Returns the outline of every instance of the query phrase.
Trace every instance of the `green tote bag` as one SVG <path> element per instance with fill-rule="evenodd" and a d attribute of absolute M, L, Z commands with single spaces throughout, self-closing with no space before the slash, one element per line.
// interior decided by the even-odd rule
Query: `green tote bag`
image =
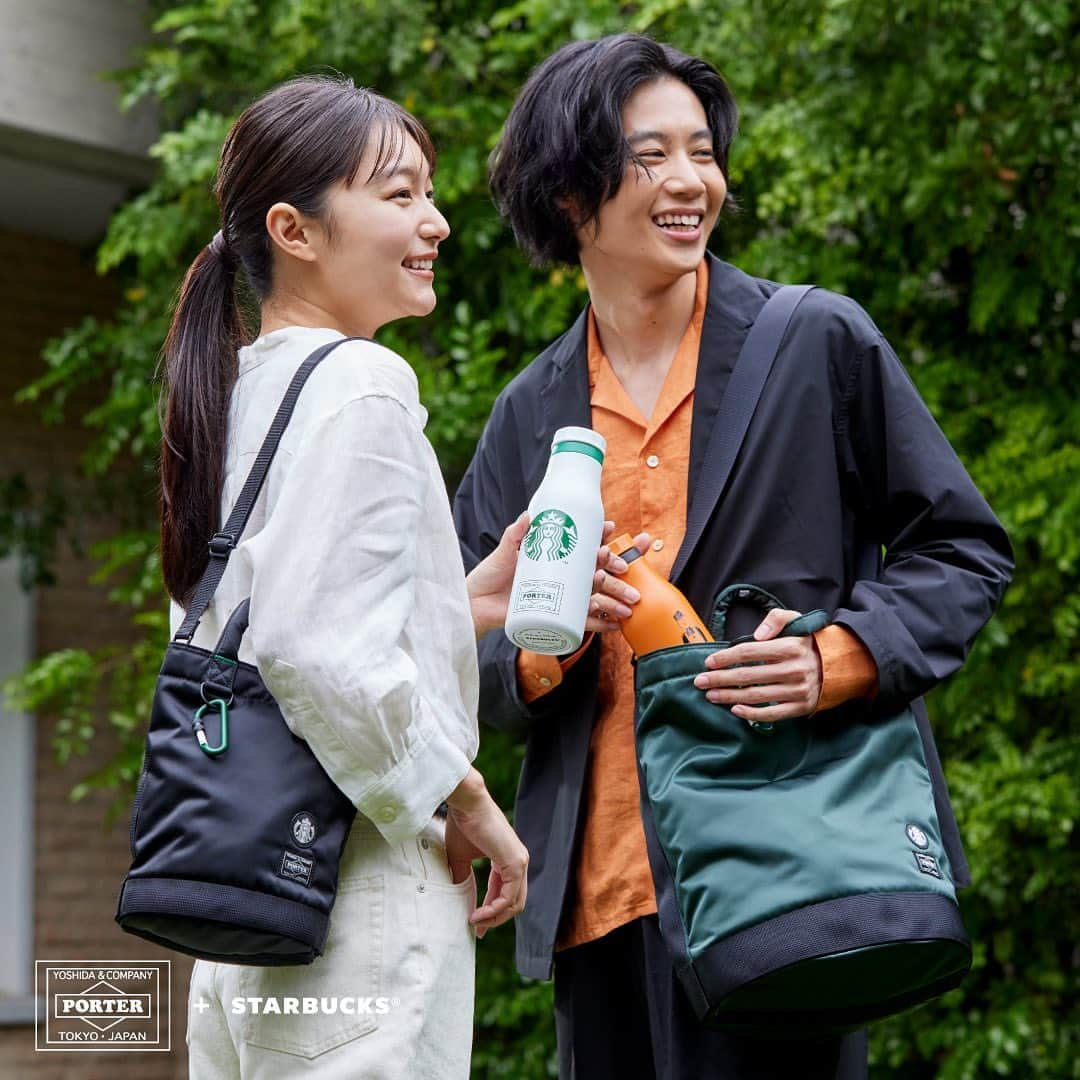
<path fill-rule="evenodd" d="M 754 726 L 711 701 L 693 684 L 709 654 L 746 639 L 724 640 L 726 612 L 735 601 L 767 609 L 783 606 L 778 598 L 752 585 L 737 584 L 720 592 L 712 624 L 715 642 L 675 646 L 644 655 L 636 661 L 636 737 L 643 816 L 662 932 L 681 981 L 701 1021 L 713 1026 L 796 1037 L 841 1033 L 914 1006 L 957 986 L 970 968 L 971 950 L 959 913 L 921 740 L 910 708 L 885 718 L 856 703 L 816 716 Z M 826 613 L 817 610 L 788 623 L 784 635 L 810 634 L 828 623 Z"/>

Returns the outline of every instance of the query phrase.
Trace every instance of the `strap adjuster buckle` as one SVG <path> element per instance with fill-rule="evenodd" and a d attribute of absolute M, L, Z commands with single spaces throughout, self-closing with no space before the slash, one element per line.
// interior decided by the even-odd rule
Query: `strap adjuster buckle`
<path fill-rule="evenodd" d="M 227 558 L 235 544 L 235 535 L 222 532 L 214 535 L 209 542 L 208 547 L 211 556 L 222 558 Z"/>

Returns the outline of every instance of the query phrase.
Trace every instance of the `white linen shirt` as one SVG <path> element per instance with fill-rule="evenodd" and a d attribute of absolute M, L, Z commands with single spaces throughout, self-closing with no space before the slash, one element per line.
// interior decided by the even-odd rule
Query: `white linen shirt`
<path fill-rule="evenodd" d="M 250 625 L 240 645 L 239 660 L 254 663 L 292 731 L 305 740 L 332 780 L 392 844 L 416 837 L 467 772 L 477 750 L 478 667 L 463 566 L 444 481 L 424 428 L 428 414 L 419 401 L 416 375 L 402 357 L 370 341 L 350 341 L 334 349 L 313 371 L 301 391 L 247 525 L 191 642 L 212 650 L 230 613 L 250 595 Z M 239 374 L 230 399 L 221 524 L 231 512 L 291 379 L 312 350 L 343 335 L 332 329 L 289 327 L 269 333 L 238 352 Z M 173 636 L 185 613 L 174 600 L 169 613 Z"/>

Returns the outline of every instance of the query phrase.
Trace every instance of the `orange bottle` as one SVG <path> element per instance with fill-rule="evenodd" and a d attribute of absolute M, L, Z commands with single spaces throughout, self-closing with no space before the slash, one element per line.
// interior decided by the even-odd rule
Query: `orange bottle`
<path fill-rule="evenodd" d="M 608 542 L 609 549 L 628 563 L 628 571 L 619 576 L 639 592 L 641 599 L 637 604 L 631 605 L 632 615 L 619 623 L 622 633 L 636 655 L 640 656 L 655 650 L 672 646 L 713 640 L 710 632 L 681 591 L 653 569 L 634 545 L 630 534 L 622 534 Z"/>

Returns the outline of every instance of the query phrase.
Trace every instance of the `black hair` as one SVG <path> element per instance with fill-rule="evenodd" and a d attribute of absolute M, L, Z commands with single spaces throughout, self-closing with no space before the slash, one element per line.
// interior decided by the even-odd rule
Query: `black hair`
<path fill-rule="evenodd" d="M 621 110 L 639 86 L 667 77 L 682 81 L 701 100 L 712 135 L 714 157 L 727 181 L 729 148 L 738 126 L 735 100 L 722 76 L 705 61 L 639 34 L 624 33 L 595 40 L 569 43 L 542 62 L 530 76 L 514 104 L 489 163 L 490 188 L 499 211 L 509 221 L 517 241 L 535 263 L 579 263 L 575 225 L 566 203 L 573 203 L 579 228 L 595 220 L 603 204 L 617 193 L 629 163 L 645 168 L 624 137 Z M 729 193 L 725 204 L 735 204 Z"/>
<path fill-rule="evenodd" d="M 378 139 L 374 164 L 365 182 L 396 166 L 412 137 L 434 172 L 435 151 L 429 135 L 419 121 L 397 104 L 343 76 L 306 76 L 281 84 L 261 96 L 239 116 L 224 141 L 214 191 L 220 206 L 221 232 L 201 251 L 185 275 L 163 352 L 166 390 L 160 463 L 161 551 L 163 577 L 170 596 L 186 607 L 209 560 L 208 542 L 219 527 L 228 404 L 238 369 L 237 348 L 251 338 L 236 288 L 240 270 L 260 303 L 271 293 L 273 282 L 273 244 L 264 222 L 269 208 L 279 200 L 320 221 L 333 240 L 333 223 L 326 207 L 330 188 L 338 182 L 353 183 L 370 140 Z"/>

